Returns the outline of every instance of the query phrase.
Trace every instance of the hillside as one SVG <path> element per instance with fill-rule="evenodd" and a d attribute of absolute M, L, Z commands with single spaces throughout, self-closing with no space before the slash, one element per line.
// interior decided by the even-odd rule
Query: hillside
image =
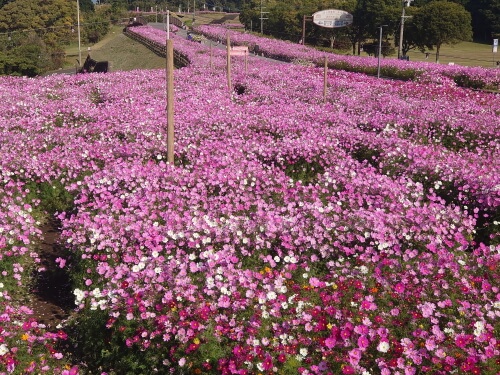
<path fill-rule="evenodd" d="M 123 26 L 114 26 L 111 31 L 103 40 L 96 44 L 91 46 L 81 46 L 82 56 L 83 61 L 89 52 L 91 57 L 96 60 L 105 60 L 110 62 L 110 71 L 128 71 L 136 69 L 150 69 L 163 68 L 165 65 L 165 60 L 152 52 L 144 46 L 122 34 Z M 238 14 L 230 13 L 196 13 L 195 21 L 195 25 L 208 24 L 238 23 Z M 66 64 L 66 68 L 73 68 L 78 57 L 78 49 L 76 45 L 73 45 L 66 50 L 67 55 Z M 192 25 L 192 14 L 186 14 L 179 17 L 188 25 Z"/>

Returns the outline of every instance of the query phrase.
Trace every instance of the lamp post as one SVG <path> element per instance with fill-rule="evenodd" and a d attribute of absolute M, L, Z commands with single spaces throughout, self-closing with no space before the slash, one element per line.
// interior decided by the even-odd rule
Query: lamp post
<path fill-rule="evenodd" d="M 404 26 L 405 18 L 407 18 L 405 15 L 405 7 L 409 7 L 411 3 L 414 0 L 403 0 L 402 3 L 402 13 L 400 27 L 399 43 L 398 52 L 398 59 L 400 59 L 402 55 L 403 45 L 403 38 Z"/>
<path fill-rule="evenodd" d="M 80 30 L 80 26 L 79 7 L 79 0 L 77 0 L 77 26 L 78 42 L 79 60 L 78 59 L 79 67 L 81 66 L 81 45 Z"/>
<path fill-rule="evenodd" d="M 378 53 L 378 57 L 377 74 L 377 78 L 380 78 L 380 58 L 382 47 L 382 33 L 383 27 L 387 27 L 389 25 L 383 25 L 379 26 L 380 33 L 379 34 L 379 40 Z"/>

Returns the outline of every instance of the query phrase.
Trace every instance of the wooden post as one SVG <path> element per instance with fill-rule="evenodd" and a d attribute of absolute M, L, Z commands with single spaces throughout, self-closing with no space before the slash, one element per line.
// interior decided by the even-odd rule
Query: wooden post
<path fill-rule="evenodd" d="M 209 43 L 210 56 L 209 54 L 210 58 L 209 57 L 210 64 L 210 69 L 214 68 L 213 67 L 212 60 L 212 43 L 211 39 Z"/>
<path fill-rule="evenodd" d="M 230 40 L 229 33 L 227 33 L 226 43 L 227 51 L 227 77 L 228 89 L 230 93 L 232 91 L 231 72 L 231 67 L 230 48 Z"/>
<path fill-rule="evenodd" d="M 170 34 L 169 36 L 170 30 L 170 14 L 168 9 L 167 12 L 167 24 L 166 28 L 167 36 L 167 40 L 170 39 Z"/>
<path fill-rule="evenodd" d="M 326 56 L 325 55 L 324 68 L 324 78 L 323 93 L 324 101 L 326 104 L 327 98 L 327 80 L 328 64 L 328 60 Z"/>
<path fill-rule="evenodd" d="M 174 61 L 173 47 L 173 40 L 167 38 L 166 43 L 166 77 L 167 113 L 167 162 L 173 165 L 174 163 L 174 96 L 173 77 L 174 66 L 173 59 Z"/>

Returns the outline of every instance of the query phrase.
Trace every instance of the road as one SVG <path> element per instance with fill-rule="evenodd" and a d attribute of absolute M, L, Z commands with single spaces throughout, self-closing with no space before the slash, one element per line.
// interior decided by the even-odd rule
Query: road
<path fill-rule="evenodd" d="M 286 64 L 286 62 L 268 58 L 263 56 L 251 54 L 249 54 L 249 57 L 256 58 L 276 63 L 281 63 Z M 148 26 L 150 26 L 157 29 L 164 30 L 166 29 L 166 24 L 164 23 L 148 23 Z M 178 35 L 183 38 L 187 39 L 188 31 L 183 29 L 179 29 L 176 33 Z M 212 41 L 212 47 L 214 47 L 222 50 L 226 50 L 226 45 L 221 43 L 216 43 Z M 202 41 L 202 44 L 209 45 L 211 41 L 208 39 L 204 40 L 206 41 Z"/>

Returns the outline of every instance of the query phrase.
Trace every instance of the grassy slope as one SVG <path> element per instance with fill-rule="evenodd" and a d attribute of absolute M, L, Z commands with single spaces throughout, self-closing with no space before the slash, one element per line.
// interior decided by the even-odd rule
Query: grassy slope
<path fill-rule="evenodd" d="M 116 71 L 120 70 L 127 71 L 137 69 L 152 69 L 165 67 L 165 59 L 158 56 L 142 45 L 123 35 L 123 26 L 114 26 L 105 38 L 97 44 L 91 46 L 83 45 L 81 47 L 82 60 L 84 61 L 89 52 L 93 59 L 100 61 L 105 60 L 110 62 L 110 71 Z M 195 21 L 195 25 L 206 24 L 222 19 L 227 23 L 239 23 L 239 16 L 236 14 L 215 13 L 204 13 L 196 14 Z M 78 44 L 72 44 L 66 50 L 67 57 L 66 62 L 66 68 L 74 68 L 78 55 Z M 191 25 L 192 21 L 192 14 L 187 14 L 180 17 L 186 24 Z"/>
<path fill-rule="evenodd" d="M 123 26 L 114 26 L 111 31 L 103 40 L 96 44 L 91 46 L 89 51 L 87 46 L 81 46 L 83 62 L 89 52 L 93 59 L 100 61 L 107 60 L 110 64 L 110 71 L 117 71 L 121 70 L 126 71 L 137 69 L 152 69 L 165 67 L 165 59 L 158 56 L 141 44 L 125 36 L 122 32 Z M 74 64 L 78 56 L 78 47 L 72 46 L 67 50 L 67 57 L 68 65 Z"/>

